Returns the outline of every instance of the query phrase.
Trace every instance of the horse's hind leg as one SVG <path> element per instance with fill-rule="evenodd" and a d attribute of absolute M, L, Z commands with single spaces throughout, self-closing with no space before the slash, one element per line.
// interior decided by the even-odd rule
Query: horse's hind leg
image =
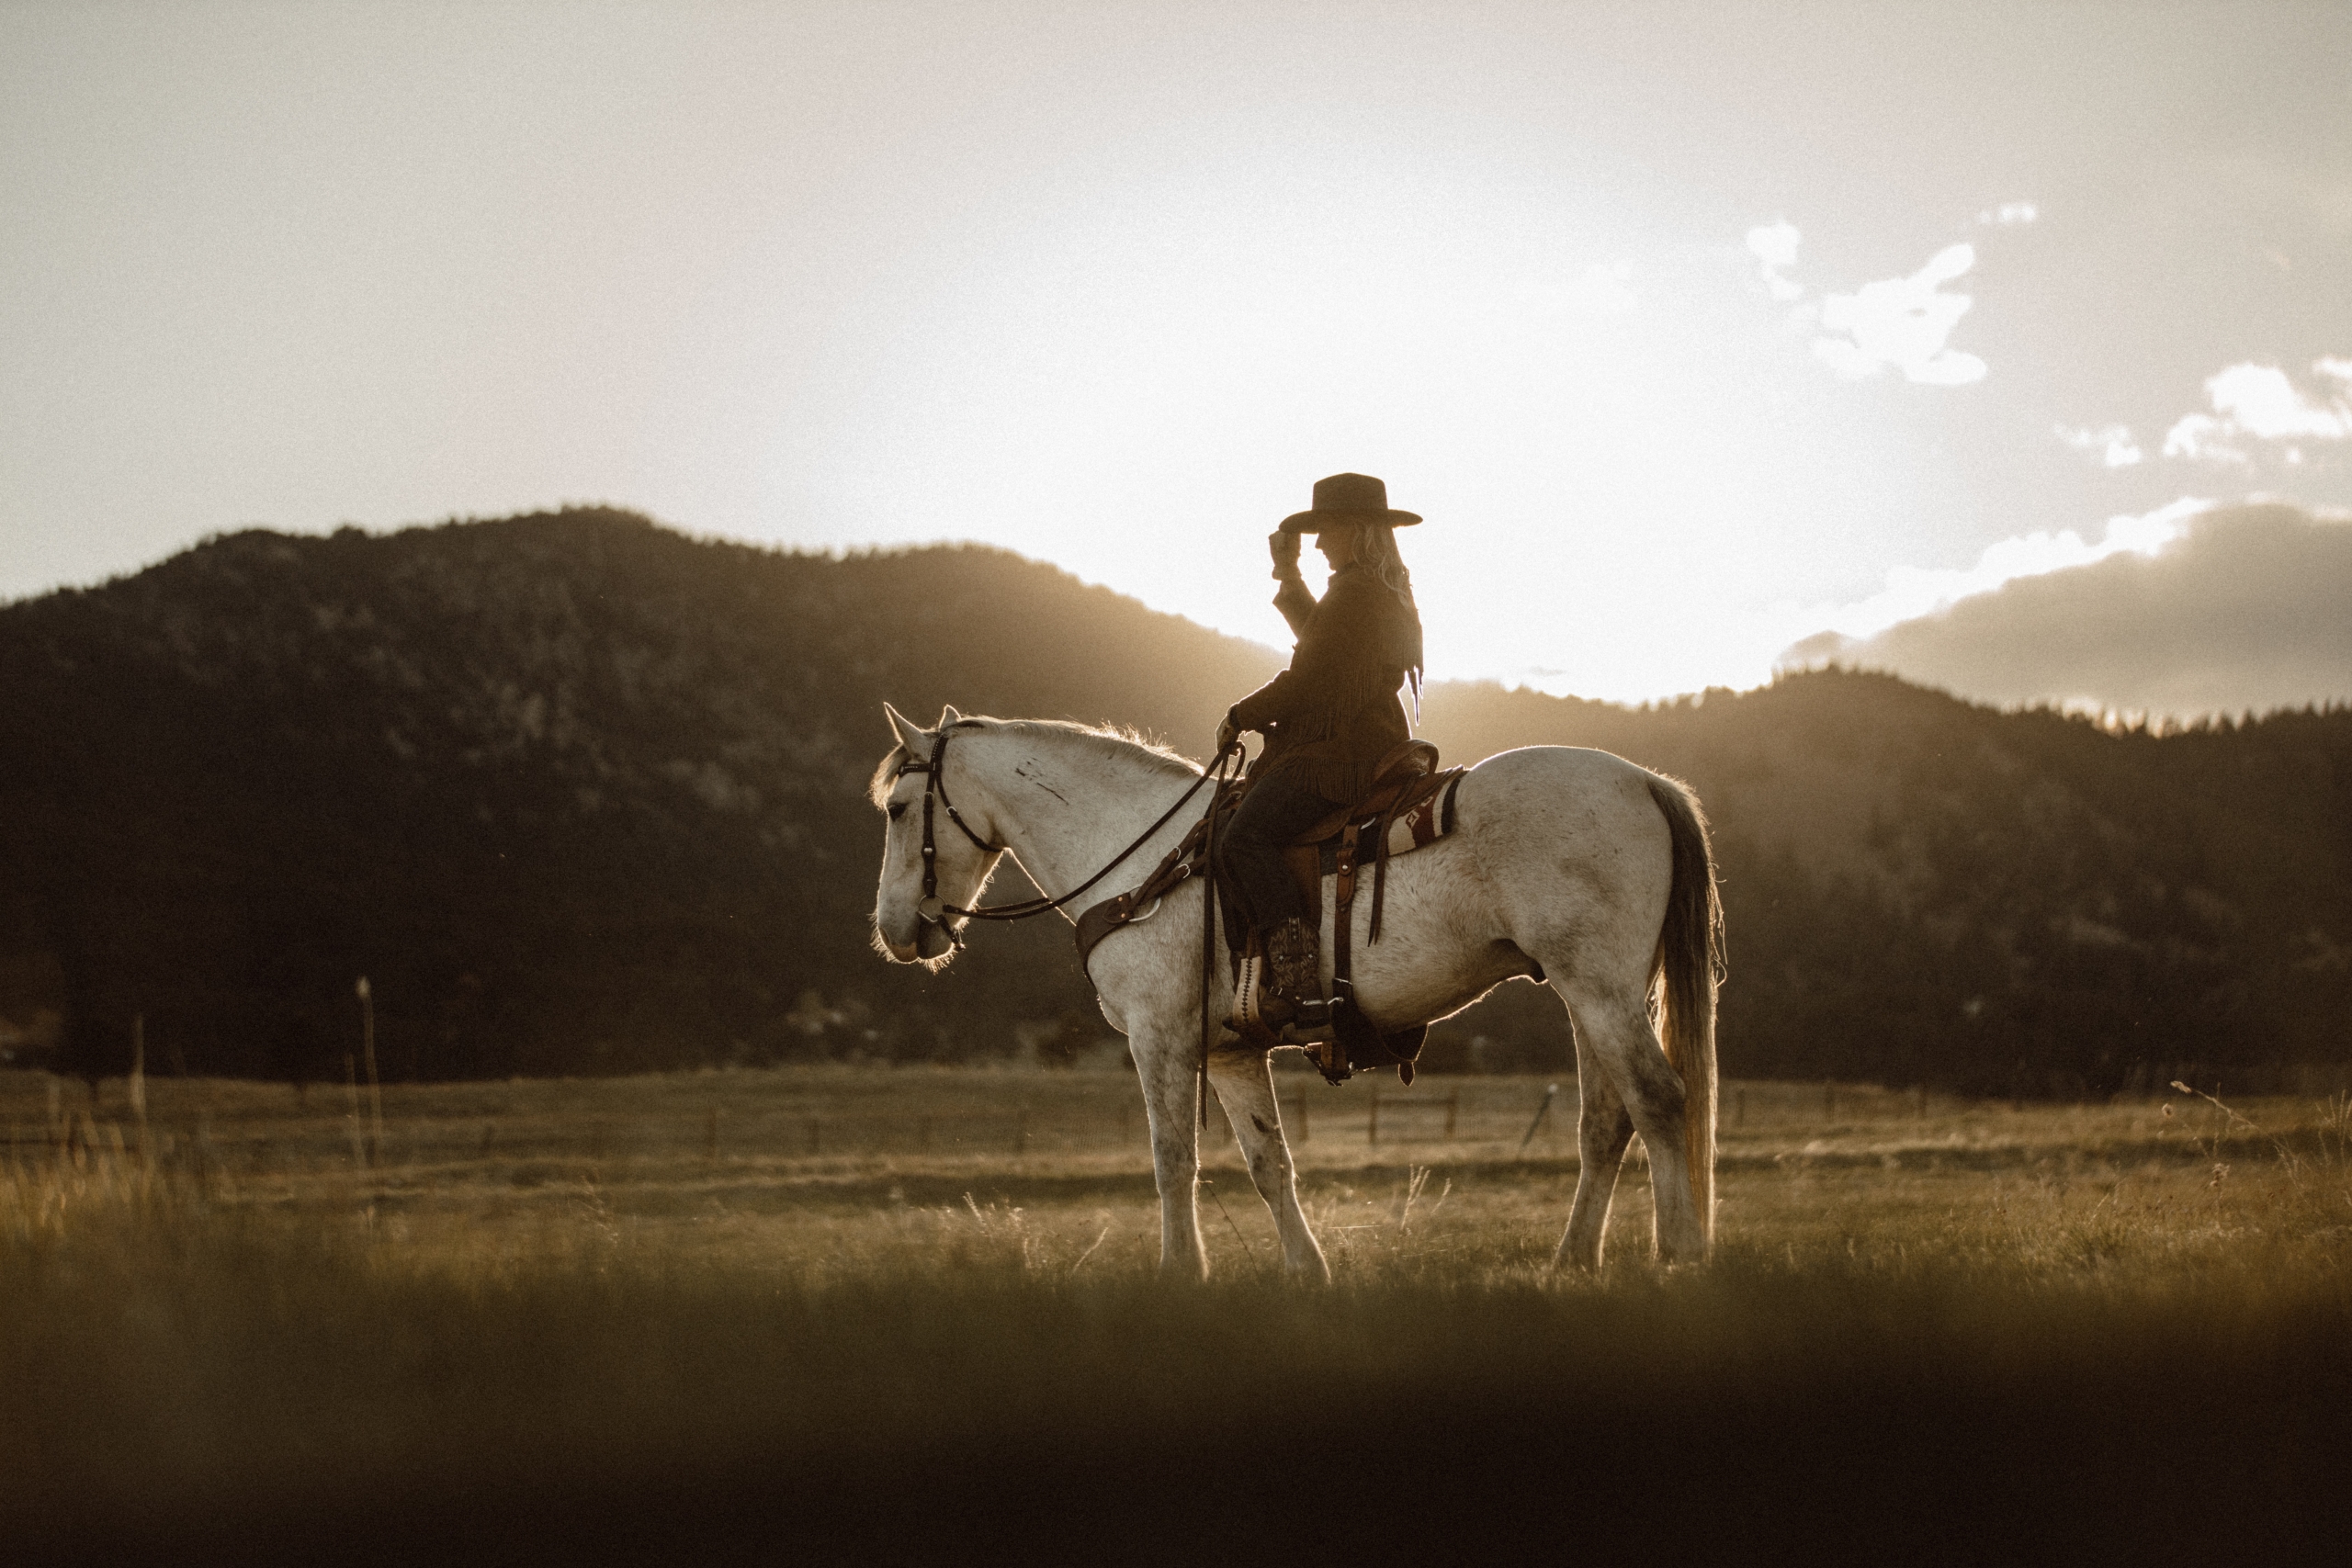
<path fill-rule="evenodd" d="M 1257 1190 L 1274 1216 L 1281 1240 L 1286 1271 L 1329 1282 L 1329 1266 L 1297 1200 L 1294 1163 L 1282 1130 L 1268 1056 L 1261 1053 L 1219 1053 L 1210 1056 L 1210 1079 L 1230 1122 Z"/>
<path fill-rule="evenodd" d="M 1657 1252 L 1661 1262 L 1701 1261 L 1706 1255 L 1706 1239 L 1685 1161 L 1685 1090 L 1648 1019 L 1645 995 L 1638 985 L 1589 984 L 1572 977 L 1565 987 L 1578 1044 L 1580 1067 L 1590 1055 L 1645 1144 L 1654 1200 Z"/>
<path fill-rule="evenodd" d="M 1601 1262 L 1607 1222 L 1621 1167 L 1634 1132 L 1634 1122 L 1611 1079 L 1578 1032 L 1577 1037 L 1577 1078 L 1580 1101 L 1578 1130 L 1579 1170 L 1571 1213 L 1554 1261 L 1589 1270 L 1597 1269 Z"/>

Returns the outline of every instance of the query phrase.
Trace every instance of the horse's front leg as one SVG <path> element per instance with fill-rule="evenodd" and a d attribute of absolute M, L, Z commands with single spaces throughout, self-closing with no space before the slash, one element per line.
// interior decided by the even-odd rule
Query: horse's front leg
<path fill-rule="evenodd" d="M 1136 1031 L 1129 1037 L 1147 1107 L 1162 1222 L 1161 1273 L 1189 1278 L 1205 1278 L 1207 1265 L 1197 1214 L 1199 1037 L 1178 1021 L 1177 1028 L 1161 1024 Z"/>
<path fill-rule="evenodd" d="M 1297 1199 L 1294 1162 L 1283 1132 L 1268 1055 L 1261 1051 L 1218 1051 L 1210 1055 L 1209 1078 L 1228 1117 L 1256 1189 L 1274 1216 L 1283 1247 L 1286 1272 L 1329 1283 L 1331 1272 Z"/>

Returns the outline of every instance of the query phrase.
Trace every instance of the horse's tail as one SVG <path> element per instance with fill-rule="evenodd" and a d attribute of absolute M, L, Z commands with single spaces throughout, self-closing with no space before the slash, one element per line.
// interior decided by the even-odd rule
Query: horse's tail
<path fill-rule="evenodd" d="M 1685 784 L 1653 774 L 1647 788 L 1668 823 L 1671 840 L 1671 885 L 1650 978 L 1653 1006 L 1666 1054 L 1680 1076 L 1685 1093 L 1686 1159 L 1690 1181 L 1704 1235 L 1713 1240 L 1717 1084 L 1715 1041 L 1716 992 L 1724 976 L 1723 918 L 1707 823 L 1698 799 Z"/>

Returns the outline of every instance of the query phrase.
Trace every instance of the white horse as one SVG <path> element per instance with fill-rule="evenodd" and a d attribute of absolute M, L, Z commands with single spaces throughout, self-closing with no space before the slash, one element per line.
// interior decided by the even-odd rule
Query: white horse
<path fill-rule="evenodd" d="M 1712 1235 L 1716 1078 L 1713 1024 L 1721 952 L 1720 911 L 1703 816 L 1688 787 L 1600 750 L 1545 747 L 1506 751 L 1472 768 L 1457 789 L 1457 831 L 1390 863 L 1381 942 L 1368 942 L 1369 898 L 1354 903 L 1356 1000 L 1372 1022 L 1387 1031 L 1451 1014 L 1513 976 L 1544 979 L 1564 999 L 1573 1022 L 1580 1097 L 1578 1180 L 1557 1259 L 1598 1268 L 1611 1201 L 1630 1137 L 1638 1132 L 1649 1154 L 1657 1256 L 1668 1263 L 1703 1258 Z M 1194 763 L 1118 734 L 1058 722 L 963 718 L 950 706 L 928 732 L 885 705 L 899 743 L 876 773 L 871 795 L 889 818 L 875 919 L 876 945 L 893 961 L 944 965 L 956 952 L 956 908 L 973 906 L 1004 852 L 1048 896 L 1070 892 L 1112 862 L 1202 777 Z M 1107 1021 L 1129 1040 L 1147 1104 L 1162 1219 L 1162 1268 L 1206 1272 L 1196 1204 L 1203 879 L 1192 878 L 1148 918 L 1108 935 L 1088 963 Z M 1258 1190 L 1274 1214 L 1288 1270 L 1329 1278 L 1328 1265 L 1299 1203 L 1267 1056 L 1220 1032 L 1205 1066 Z M 1204 790 L 1065 909 L 1067 914 L 1138 885 L 1198 818 Z M 924 904 L 924 840 L 934 842 L 936 903 Z M 1327 987 L 1333 946 L 1328 890 L 1321 945 Z M 1213 1006 L 1227 1001 L 1222 961 Z"/>

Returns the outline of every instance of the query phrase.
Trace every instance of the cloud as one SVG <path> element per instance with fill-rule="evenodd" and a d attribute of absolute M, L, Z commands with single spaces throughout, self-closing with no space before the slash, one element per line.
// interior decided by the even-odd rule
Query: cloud
<path fill-rule="evenodd" d="M 1792 300 L 1803 295 L 1803 287 L 1782 275 L 1795 264 L 1802 235 L 1799 230 L 1783 220 L 1772 225 L 1753 228 L 1747 232 L 1747 248 L 1758 258 L 1767 288 L 1775 299 Z"/>
<path fill-rule="evenodd" d="M 2003 227 L 2030 224 L 2038 220 L 2038 209 L 2034 203 L 2024 201 L 2010 201 L 1979 213 L 1977 221 L 1983 225 Z"/>
<path fill-rule="evenodd" d="M 2352 699 L 2352 514 L 2318 513 L 2280 502 L 2206 508 L 2173 521 L 2174 536 L 2150 552 L 2128 547 L 2086 564 L 2007 581 L 2000 586 L 1859 639 L 1828 632 L 1796 645 L 1782 656 L 1783 665 L 1834 660 L 1894 672 L 1973 699 L 2006 704 L 2045 703 L 2182 717 Z"/>
<path fill-rule="evenodd" d="M 1836 636 L 1840 645 L 1880 633 L 1902 622 L 1936 613 L 1969 597 L 1988 592 L 2016 580 L 2093 564 L 2120 554 L 2154 555 L 2182 536 L 2190 519 L 2211 504 L 2199 498 L 2185 498 L 2144 514 L 2109 518 L 2102 538 L 2094 545 L 2071 529 L 2034 533 L 2002 540 L 1986 547 L 1972 566 L 1961 569 L 1894 568 L 1886 573 L 1883 589 L 1870 597 L 1841 605 L 1822 605 L 1793 612 Z"/>
<path fill-rule="evenodd" d="M 2206 382 L 2215 410 L 2245 432 L 2268 441 L 2298 436 L 2341 439 L 2352 431 L 2352 409 L 2338 401 L 2329 407 L 2306 399 L 2278 367 L 2244 364 L 2229 367 Z M 2322 366 L 2337 363 L 2323 359 Z"/>
<path fill-rule="evenodd" d="M 2205 381 L 2211 413 L 2194 412 L 2178 419 L 2165 436 L 2165 456 L 2241 467 L 2252 461 L 2248 449 L 2233 443 L 2241 436 L 2267 442 L 2332 441 L 2352 438 L 2352 360 L 2325 355 L 2313 363 L 2312 371 L 2324 381 L 2336 382 L 2336 389 L 2313 396 L 2301 389 L 2278 367 L 2245 363 L 2231 366 Z M 2300 447 L 2290 447 L 2284 456 L 2290 464 L 2301 461 Z"/>
<path fill-rule="evenodd" d="M 2251 461 L 2246 450 L 2227 444 L 2227 438 L 2235 428 L 2227 422 L 2204 413 L 2186 415 L 2167 431 L 2163 448 L 2164 456 L 2242 467 Z"/>
<path fill-rule="evenodd" d="M 2145 454 L 2133 438 L 2130 428 L 2120 424 L 2112 424 L 2094 430 L 2088 427 L 2069 427 L 2062 424 L 2054 427 L 2055 434 L 2069 446 L 2081 451 L 2101 450 L 2103 465 L 2111 468 L 2135 465 L 2144 460 Z"/>
<path fill-rule="evenodd" d="M 1988 368 L 1982 358 L 1947 347 L 1951 332 L 1973 302 L 1969 295 L 1945 292 L 1940 286 L 1968 272 L 1976 260 L 1973 246 L 1962 243 L 1942 249 L 1914 276 L 1866 284 L 1856 294 L 1826 296 L 1822 305 L 1821 324 L 1830 332 L 1848 333 L 1845 337 L 1822 336 L 1815 341 L 1815 354 L 1844 378 L 1864 378 L 1892 366 L 1915 383 L 1952 386 L 1981 381 Z"/>

